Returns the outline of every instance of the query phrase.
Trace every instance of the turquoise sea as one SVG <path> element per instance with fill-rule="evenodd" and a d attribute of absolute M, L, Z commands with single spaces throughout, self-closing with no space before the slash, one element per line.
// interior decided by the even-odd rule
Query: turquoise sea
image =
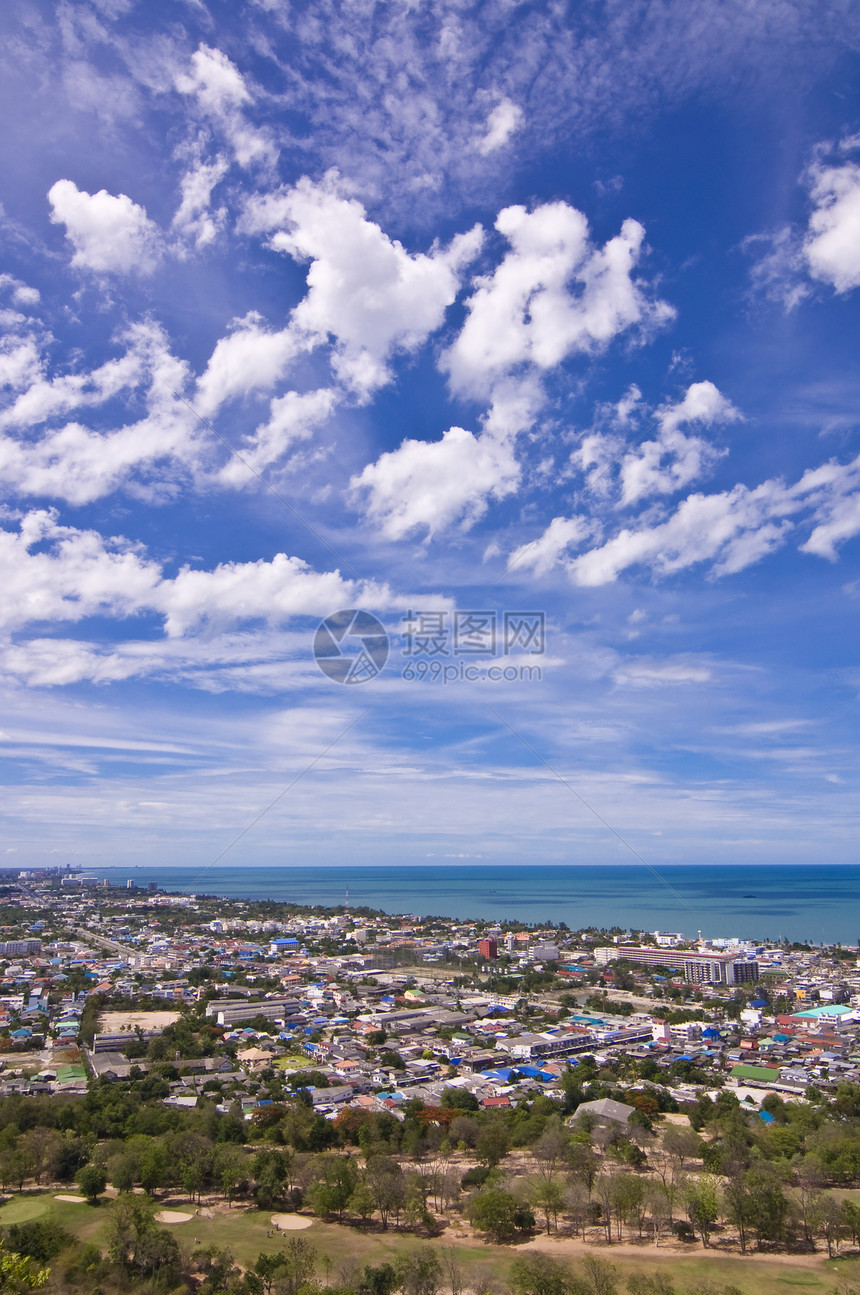
<path fill-rule="evenodd" d="M 679 931 L 689 936 L 758 938 L 786 938 L 815 942 L 856 944 L 860 938 L 860 868 L 853 866 L 809 865 L 767 866 L 665 866 L 656 875 L 641 865 L 578 866 L 456 864 L 403 866 L 263 867 L 220 865 L 207 869 L 176 867 L 93 868 L 90 872 L 122 886 L 130 879 L 143 888 L 150 880 L 167 890 L 253 900 L 264 899 L 331 906 L 343 904 L 348 886 L 350 907 L 366 906 L 393 914 L 437 915 L 462 918 L 515 919 L 530 923 L 565 921 L 573 929 L 589 926 Z"/>

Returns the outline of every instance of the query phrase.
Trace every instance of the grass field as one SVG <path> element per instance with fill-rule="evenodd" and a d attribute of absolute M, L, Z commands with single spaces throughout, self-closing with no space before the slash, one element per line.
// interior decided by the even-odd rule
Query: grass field
<path fill-rule="evenodd" d="M 699 1249 L 686 1254 L 645 1245 L 639 1252 L 627 1246 L 599 1248 L 600 1255 L 618 1266 L 621 1290 L 632 1272 L 654 1273 L 661 1270 L 669 1275 L 680 1293 L 706 1279 L 719 1284 L 733 1284 L 746 1295 L 831 1295 L 840 1274 L 860 1285 L 860 1257 L 830 1260 L 824 1255 L 796 1260 L 789 1257 L 706 1255 Z M 320 1279 L 333 1283 L 369 1263 L 377 1265 L 421 1244 L 454 1245 L 465 1270 L 481 1270 L 498 1281 L 506 1282 L 510 1265 L 517 1254 L 534 1249 L 570 1260 L 576 1268 L 578 1254 L 570 1254 L 570 1243 L 550 1237 L 537 1238 L 527 1246 L 498 1247 L 450 1232 L 431 1243 L 409 1234 L 316 1222 L 299 1234 L 327 1258 L 328 1266 L 321 1264 Z M 261 1251 L 275 1251 L 297 1233 L 273 1233 L 270 1213 L 238 1206 L 228 1210 L 217 1209 L 211 1218 L 196 1215 L 186 1223 L 164 1225 L 188 1251 L 201 1246 L 228 1247 L 240 1264 L 249 1265 Z M 83 1241 L 102 1242 L 109 1201 L 97 1207 L 54 1200 L 54 1192 L 17 1195 L 0 1207 L 0 1227 L 44 1217 L 52 1218 Z M 158 1208 L 195 1209 L 179 1199 L 161 1199 Z"/>

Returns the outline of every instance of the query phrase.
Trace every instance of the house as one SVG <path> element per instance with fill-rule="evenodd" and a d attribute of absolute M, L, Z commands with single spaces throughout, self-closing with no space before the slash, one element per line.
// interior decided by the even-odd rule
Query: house
<path fill-rule="evenodd" d="M 621 1103 L 609 1098 L 605 1098 L 584 1103 L 578 1107 L 570 1122 L 575 1124 L 585 1113 L 601 1122 L 614 1123 L 626 1127 L 630 1117 L 635 1112 L 635 1107 Z"/>

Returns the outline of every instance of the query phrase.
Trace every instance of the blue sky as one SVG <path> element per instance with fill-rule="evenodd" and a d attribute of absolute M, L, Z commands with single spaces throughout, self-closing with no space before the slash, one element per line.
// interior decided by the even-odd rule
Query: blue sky
<path fill-rule="evenodd" d="M 856 862 L 860 579 L 860 365 L 860 12 L 846 0 L 608 0 L 571 5 L 445 0 L 390 3 L 19 1 L 3 10 L 0 271 L 0 550 L 6 593 L 0 613 L 5 862 L 10 866 L 73 862 L 86 865 L 250 863 L 623 862 L 631 859 L 606 822 L 648 863 Z M 378 616 L 392 640 L 384 670 L 355 687 L 329 679 L 312 659 L 314 631 L 325 616 L 357 607 Z M 504 637 L 505 616 L 543 614 L 543 654 Z M 484 618 L 469 651 L 453 634 L 470 611 Z"/>

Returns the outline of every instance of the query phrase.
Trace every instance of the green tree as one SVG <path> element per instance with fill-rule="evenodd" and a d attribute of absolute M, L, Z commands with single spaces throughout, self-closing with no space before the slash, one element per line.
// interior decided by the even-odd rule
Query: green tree
<path fill-rule="evenodd" d="M 47 1283 L 50 1273 L 49 1269 L 35 1267 L 29 1257 L 7 1251 L 4 1242 L 0 1241 L 0 1291 L 14 1293 L 43 1287 Z"/>
<path fill-rule="evenodd" d="M 633 1273 L 628 1278 L 628 1290 L 631 1295 L 675 1295 L 675 1288 L 670 1278 L 661 1272 L 650 1274 Z M 712 1295 L 717 1295 L 715 1287 Z"/>
<path fill-rule="evenodd" d="M 78 1185 L 90 1204 L 97 1205 L 99 1197 L 104 1191 L 107 1185 L 107 1176 L 105 1171 L 101 1166 L 89 1165 L 79 1171 L 77 1178 Z"/>
<path fill-rule="evenodd" d="M 392 1295 L 397 1288 L 399 1279 L 395 1269 L 390 1263 L 383 1263 L 377 1267 L 368 1265 L 364 1269 L 358 1287 L 358 1295 Z"/>
<path fill-rule="evenodd" d="M 141 1156 L 139 1166 L 139 1180 L 147 1195 L 153 1195 L 162 1187 L 166 1185 L 170 1169 L 170 1160 L 166 1146 L 156 1139 L 152 1138 L 148 1142 Z"/>
<path fill-rule="evenodd" d="M 582 1273 L 584 1280 L 583 1295 L 617 1295 L 617 1283 L 618 1269 L 614 1264 L 597 1256 L 587 1255 L 582 1262 Z"/>
<path fill-rule="evenodd" d="M 348 1202 L 348 1207 L 351 1212 L 358 1214 L 363 1223 L 373 1214 L 375 1206 L 375 1199 L 373 1191 L 367 1182 L 358 1182 L 351 1195 Z"/>
<path fill-rule="evenodd" d="M 9 1225 L 6 1238 L 10 1251 L 44 1264 L 54 1258 L 75 1241 L 75 1236 L 52 1219 Z"/>
<path fill-rule="evenodd" d="M 744 1174 L 744 1185 L 748 1196 L 750 1224 L 755 1233 L 757 1249 L 761 1249 L 762 1241 L 776 1242 L 782 1239 L 788 1207 L 788 1202 L 783 1192 L 781 1185 L 773 1172 L 765 1168 L 753 1167 Z"/>
<path fill-rule="evenodd" d="M 119 1193 L 132 1191 L 137 1177 L 137 1162 L 132 1155 L 123 1153 L 110 1157 L 106 1166 L 111 1184 Z"/>
<path fill-rule="evenodd" d="M 265 1295 L 274 1289 L 283 1295 L 297 1295 L 298 1290 L 311 1281 L 315 1271 L 318 1257 L 315 1247 L 301 1237 L 292 1237 L 286 1244 L 282 1252 L 273 1254 L 260 1253 L 254 1265 L 254 1272 L 262 1279 Z"/>
<path fill-rule="evenodd" d="M 478 1161 L 482 1164 L 491 1167 L 498 1165 L 507 1154 L 510 1148 L 510 1141 L 506 1130 L 501 1121 L 493 1121 L 482 1128 L 477 1140 L 475 1151 Z"/>
<path fill-rule="evenodd" d="M 194 1257 L 203 1279 L 198 1288 L 199 1295 L 218 1295 L 233 1288 L 236 1281 L 240 1274 L 233 1255 L 228 1249 L 212 1246 L 207 1249 L 195 1252 Z"/>
<path fill-rule="evenodd" d="M 373 1195 L 375 1208 L 379 1212 L 383 1230 L 387 1230 L 389 1219 L 393 1215 L 396 1221 L 404 1205 L 406 1188 L 405 1178 L 398 1162 L 387 1156 L 375 1156 L 367 1160 L 366 1181 Z"/>
<path fill-rule="evenodd" d="M 701 1238 L 704 1247 L 708 1248 L 710 1236 L 719 1214 L 719 1204 L 716 1180 L 710 1175 L 702 1175 L 687 1187 L 686 1196 L 687 1213 L 691 1224 Z"/>
<path fill-rule="evenodd" d="M 565 1193 L 561 1181 L 555 1178 L 539 1177 L 529 1182 L 528 1197 L 531 1204 L 543 1217 L 548 1236 L 554 1225 L 557 1229 L 558 1216 L 563 1210 L 565 1203 Z"/>
<path fill-rule="evenodd" d="M 395 1268 L 399 1289 L 406 1295 L 437 1295 L 442 1277 L 442 1266 L 435 1252 L 428 1245 L 404 1253 L 395 1261 Z"/>
<path fill-rule="evenodd" d="M 490 1187 L 481 1190 L 472 1197 L 467 1206 L 467 1213 L 473 1227 L 478 1231 L 487 1233 L 491 1240 L 502 1244 L 513 1240 L 517 1231 L 516 1217 L 517 1213 L 517 1202 L 511 1194 L 499 1188 Z"/>
<path fill-rule="evenodd" d="M 568 1295 L 571 1287 L 571 1274 L 566 1264 L 562 1261 L 538 1252 L 517 1257 L 513 1262 L 510 1271 L 510 1282 L 517 1295 Z"/>

